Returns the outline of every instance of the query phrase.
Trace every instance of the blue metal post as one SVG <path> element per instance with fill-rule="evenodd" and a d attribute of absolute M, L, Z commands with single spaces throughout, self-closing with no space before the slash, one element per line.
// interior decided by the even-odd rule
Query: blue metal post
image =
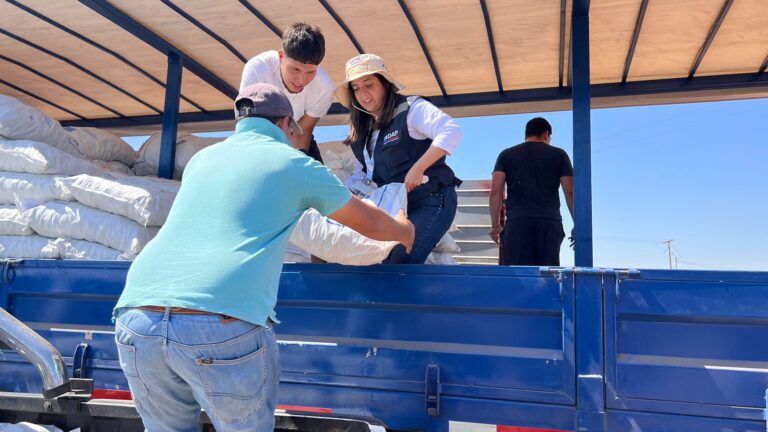
<path fill-rule="evenodd" d="M 592 267 L 593 261 L 591 174 L 591 123 L 590 112 L 591 108 L 590 81 L 589 26 L 589 0 L 578 0 L 574 2 L 572 16 L 572 33 L 573 97 L 574 180 L 575 184 L 574 194 L 575 230 L 575 266 Z"/>
<path fill-rule="evenodd" d="M 575 273 L 575 333 L 577 416 L 577 431 L 601 432 L 606 430 L 605 421 L 604 353 L 603 325 L 604 321 L 603 293 L 604 285 L 612 287 L 609 277 L 615 276 L 615 272 L 608 271 L 604 276 L 603 270 L 590 268 L 576 268 Z"/>
<path fill-rule="evenodd" d="M 183 66 L 181 57 L 174 53 L 168 54 L 168 67 L 164 108 L 158 176 L 170 179 L 172 179 L 174 174 L 175 152 L 182 78 Z"/>

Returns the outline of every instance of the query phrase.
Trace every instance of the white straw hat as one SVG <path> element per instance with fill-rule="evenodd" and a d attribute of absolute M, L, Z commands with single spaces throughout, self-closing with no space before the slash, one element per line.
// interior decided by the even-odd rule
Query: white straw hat
<path fill-rule="evenodd" d="M 335 96 L 340 103 L 347 108 L 351 108 L 352 95 L 349 89 L 348 83 L 362 77 L 374 74 L 378 74 L 386 79 L 400 91 L 406 87 L 395 79 L 390 73 L 382 58 L 374 54 L 361 54 L 347 61 L 346 66 L 346 79 L 335 89 Z"/>

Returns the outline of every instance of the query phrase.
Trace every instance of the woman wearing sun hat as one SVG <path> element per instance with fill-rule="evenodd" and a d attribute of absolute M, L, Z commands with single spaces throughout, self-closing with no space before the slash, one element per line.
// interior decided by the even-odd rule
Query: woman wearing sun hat
<path fill-rule="evenodd" d="M 448 230 L 455 216 L 457 205 L 456 186 L 461 184 L 445 161 L 446 156 L 452 154 L 462 140 L 462 132 L 452 118 L 423 98 L 416 96 L 405 97 L 397 92 L 405 87 L 392 76 L 382 58 L 373 54 L 363 54 L 350 59 L 346 64 L 346 79 L 337 87 L 335 94 L 340 103 L 350 109 L 351 130 L 345 142 L 349 145 L 359 162 L 356 172 L 345 184 L 350 185 L 360 182 L 380 186 L 396 182 L 405 183 L 408 193 L 408 216 L 417 230 L 412 252 L 408 255 L 402 247 L 396 247 L 385 262 L 421 264 Z"/>

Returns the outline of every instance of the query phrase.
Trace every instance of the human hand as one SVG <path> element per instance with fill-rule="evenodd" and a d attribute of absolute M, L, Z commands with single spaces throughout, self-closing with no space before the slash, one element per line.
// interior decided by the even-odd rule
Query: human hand
<path fill-rule="evenodd" d="M 306 140 L 303 135 L 297 133 L 291 132 L 288 137 L 292 147 L 298 150 L 302 151 L 306 154 L 309 150 L 309 147 L 311 140 Z"/>
<path fill-rule="evenodd" d="M 489 231 L 489 235 L 493 241 L 497 244 L 499 244 L 500 238 L 500 234 L 502 230 L 502 226 L 494 226 L 496 227 L 491 227 Z"/>
<path fill-rule="evenodd" d="M 572 228 L 571 233 L 571 234 L 568 238 L 569 242 L 569 246 L 573 249 L 575 244 L 575 228 Z"/>
<path fill-rule="evenodd" d="M 404 181 L 407 191 L 410 192 L 422 184 L 424 175 L 424 170 L 422 170 L 415 165 L 410 168 L 410 169 L 407 173 Z"/>
<path fill-rule="evenodd" d="M 406 253 L 410 253 L 412 249 L 415 238 L 415 227 L 411 221 L 407 219 L 406 210 L 400 209 L 396 218 L 397 222 L 406 229 L 406 235 L 404 236 L 404 240 L 399 241 L 406 248 Z"/>

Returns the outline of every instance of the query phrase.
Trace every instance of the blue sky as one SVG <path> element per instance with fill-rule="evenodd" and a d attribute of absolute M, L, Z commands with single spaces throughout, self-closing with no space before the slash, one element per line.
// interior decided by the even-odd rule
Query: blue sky
<path fill-rule="evenodd" d="M 667 252 L 663 241 L 673 239 L 672 250 L 679 269 L 744 270 L 768 270 L 768 136 L 768 99 L 592 110 L 594 264 L 599 267 L 632 268 L 669 268 Z M 464 141 L 449 161 L 459 177 L 466 179 L 489 179 L 497 154 L 505 148 L 523 141 L 524 127 L 528 119 L 540 115 L 548 119 L 553 126 L 553 144 L 564 149 L 572 156 L 572 124 L 571 111 L 456 119 L 464 132 Z M 348 130 L 343 126 L 319 127 L 315 134 L 318 142 L 342 139 Z M 561 265 L 573 265 L 573 252 L 564 245 L 561 252 Z M 572 222 L 563 201 L 564 226 L 569 233 Z"/>

